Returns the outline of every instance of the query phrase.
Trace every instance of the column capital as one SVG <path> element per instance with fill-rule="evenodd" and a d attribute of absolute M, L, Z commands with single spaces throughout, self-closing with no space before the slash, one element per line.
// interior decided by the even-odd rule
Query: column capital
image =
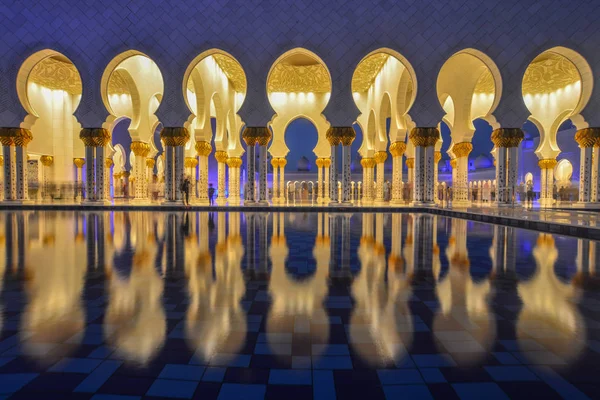
<path fill-rule="evenodd" d="M 406 150 L 406 142 L 397 141 L 393 143 L 389 146 L 389 151 L 392 155 L 392 157 L 401 157 L 404 153 Z"/>
<path fill-rule="evenodd" d="M 387 152 L 385 151 L 379 151 L 375 153 L 374 158 L 376 164 L 383 164 L 387 159 Z"/>
<path fill-rule="evenodd" d="M 407 167 L 410 169 L 414 168 L 414 160 L 415 162 L 414 158 L 407 158 L 405 162 Z"/>
<path fill-rule="evenodd" d="M 229 157 L 231 158 L 227 158 L 227 165 L 231 168 L 237 168 L 241 167 L 242 163 L 243 163 L 241 158 L 239 157 Z"/>
<path fill-rule="evenodd" d="M 253 146 L 257 144 L 257 143 L 261 146 L 266 146 L 271 138 L 272 136 L 270 129 L 266 127 L 246 127 L 242 134 L 242 138 L 248 146 Z"/>
<path fill-rule="evenodd" d="M 107 168 L 111 168 L 114 164 L 114 163 L 113 159 L 109 158 L 106 158 L 105 161 L 105 167 Z"/>
<path fill-rule="evenodd" d="M 186 128 L 182 127 L 163 127 L 160 133 L 161 139 L 166 146 L 175 147 L 179 146 L 183 146 L 187 143 L 190 138 L 189 132 Z"/>
<path fill-rule="evenodd" d="M 131 151 L 133 151 L 134 155 L 137 157 L 145 157 L 149 154 L 150 150 L 150 146 L 148 143 L 140 141 L 133 141 L 130 146 Z"/>
<path fill-rule="evenodd" d="M 452 151 L 456 157 L 457 158 L 464 157 L 468 157 L 473 148 L 473 145 L 469 142 L 461 142 L 463 143 L 458 143 L 453 145 L 452 147 Z"/>
<path fill-rule="evenodd" d="M 102 128 L 83 128 L 80 132 L 79 137 L 84 143 L 85 147 L 103 147 L 108 144 L 111 138 L 110 132 L 106 129 Z"/>
<path fill-rule="evenodd" d="M 40 163 L 41 161 L 42 165 L 47 167 L 52 166 L 54 160 L 53 156 L 47 155 L 42 155 L 40 158 Z"/>
<path fill-rule="evenodd" d="M 153 169 L 155 165 L 155 160 L 152 158 L 147 158 L 146 161 L 146 166 L 151 169 Z M 197 159 L 196 162 L 197 164 Z"/>
<path fill-rule="evenodd" d="M 600 147 L 600 128 L 584 128 L 586 129 L 581 129 L 577 131 L 574 138 L 577 143 L 578 143 L 580 148 L 596 147 Z"/>
<path fill-rule="evenodd" d="M 440 138 L 440 133 L 437 127 L 414 127 L 409 134 L 409 138 L 415 147 L 427 147 L 434 146 Z"/>
<path fill-rule="evenodd" d="M 538 161 L 538 166 L 542 169 L 552 169 L 556 166 L 557 162 L 557 160 L 555 159 L 542 159 Z"/>
<path fill-rule="evenodd" d="M 455 158 L 453 159 L 451 159 L 450 162 L 451 168 L 453 169 L 457 168 L 458 164 L 458 160 Z"/>
<path fill-rule="evenodd" d="M 185 157 L 184 163 L 184 167 L 187 168 L 195 168 L 198 164 L 198 160 L 194 157 Z M 153 168 L 153 165 L 152 166 Z"/>
<path fill-rule="evenodd" d="M 520 143 L 524 137 L 524 133 L 522 129 L 518 128 L 500 128 L 493 131 L 491 137 L 492 141 L 496 147 L 504 147 L 508 148 L 513 147 L 518 147 Z"/>
<path fill-rule="evenodd" d="M 361 164 L 363 168 L 373 168 L 376 164 L 376 160 L 373 158 L 362 158 L 361 160 Z"/>
<path fill-rule="evenodd" d="M 4 146 L 26 146 L 33 138 L 31 131 L 27 129 L 22 128 L 0 127 L 0 143 Z"/>
<path fill-rule="evenodd" d="M 197 153 L 198 156 L 209 156 L 212 151 L 212 147 L 210 143 L 205 141 L 197 141 L 195 145 L 195 149 Z"/>
<path fill-rule="evenodd" d="M 435 151 L 434 154 L 434 162 L 437 164 L 441 159 L 442 158 L 441 151 Z"/>
<path fill-rule="evenodd" d="M 227 160 L 227 152 L 225 151 L 216 151 L 215 154 L 215 159 L 216 159 L 218 163 L 225 163 Z"/>
<path fill-rule="evenodd" d="M 74 158 L 73 161 L 76 167 L 78 168 L 82 168 L 84 166 L 85 162 L 85 158 Z"/>
<path fill-rule="evenodd" d="M 329 142 L 331 146 L 336 146 L 340 144 L 344 146 L 350 146 L 356 137 L 356 133 L 352 127 L 330 127 L 326 133 L 326 138 Z"/>

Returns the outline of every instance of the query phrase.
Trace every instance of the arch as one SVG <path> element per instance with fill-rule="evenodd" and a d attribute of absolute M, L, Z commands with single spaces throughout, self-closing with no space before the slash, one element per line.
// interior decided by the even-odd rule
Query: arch
<path fill-rule="evenodd" d="M 214 117 L 216 121 L 216 133 L 214 139 L 215 145 L 219 147 L 218 150 L 223 150 L 223 143 L 225 139 L 225 150 L 227 146 L 226 140 L 227 138 L 225 134 L 226 130 L 226 121 L 224 118 L 224 113 L 223 106 L 219 94 L 215 92 L 211 98 L 211 117 Z"/>
<path fill-rule="evenodd" d="M 367 139 L 368 150 L 375 151 L 376 128 L 376 119 L 374 110 L 371 110 L 369 114 L 367 125 L 367 131 L 365 136 Z"/>
<path fill-rule="evenodd" d="M 314 156 L 309 157 L 309 160 L 312 164 L 314 168 L 316 158 L 318 158 L 316 151 L 318 140 L 318 134 L 319 134 L 317 126 L 312 119 L 303 115 L 299 115 L 286 125 L 284 132 L 284 138 L 286 142 L 291 144 L 295 142 L 298 144 L 299 140 L 291 140 L 289 134 L 291 133 L 288 131 L 290 127 L 294 127 L 302 120 L 307 121 L 311 126 L 310 130 L 314 129 L 315 137 L 316 139 L 314 148 L 310 148 Z M 288 162 L 286 166 L 294 171 L 296 167 L 296 161 L 307 154 L 301 154 L 296 151 L 294 156 L 288 155 Z M 301 138 L 300 142 L 308 144 L 313 141 L 313 133 L 308 134 L 308 127 L 302 131 L 307 134 Z"/>
<path fill-rule="evenodd" d="M 56 65 L 49 68 L 52 70 L 42 74 L 50 83 L 54 74 L 57 79 L 60 77 L 69 79 L 73 82 L 64 82 L 64 84 L 72 86 L 73 91 L 79 96 L 76 103 L 72 105 L 73 113 L 78 106 L 82 92 L 82 81 L 78 69 L 71 60 L 61 53 L 51 49 L 45 49 L 37 52 L 28 57 L 22 64 L 17 74 L 16 87 L 18 97 L 20 102 L 28 114 L 39 117 L 29 99 L 28 86 L 31 76 L 35 69 L 40 67 L 43 62 L 50 59 L 72 66 L 72 69 L 65 66 Z M 56 83 L 58 87 L 61 83 Z"/>
<path fill-rule="evenodd" d="M 378 134 L 379 132 L 377 151 L 381 150 L 384 151 L 387 146 L 388 139 L 387 124 L 387 119 L 392 117 L 391 101 L 389 92 L 385 91 L 383 95 L 379 109 L 379 125 Z"/>

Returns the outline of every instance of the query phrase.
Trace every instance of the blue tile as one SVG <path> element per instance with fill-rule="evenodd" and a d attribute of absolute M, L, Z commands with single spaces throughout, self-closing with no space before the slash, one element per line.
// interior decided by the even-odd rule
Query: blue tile
<path fill-rule="evenodd" d="M 383 388 L 385 395 L 386 399 L 391 400 L 403 399 L 420 400 L 433 400 L 433 397 L 430 392 L 426 385 L 403 385 L 399 386 L 389 385 Z"/>
<path fill-rule="evenodd" d="M 529 369 L 523 366 L 488 366 L 483 368 L 490 374 L 495 381 L 534 381 L 538 380 L 537 376 Z"/>
<path fill-rule="evenodd" d="M 166 379 L 200 381 L 204 372 L 205 368 L 200 366 L 196 366 L 176 364 L 167 364 L 160 373 L 159 378 Z"/>
<path fill-rule="evenodd" d="M 297 369 L 310 369 L 311 367 L 311 361 L 312 363 L 311 357 L 307 356 L 292 356 L 292 368 Z"/>
<path fill-rule="evenodd" d="M 455 366 L 456 364 L 449 354 L 424 354 L 420 355 L 411 355 L 412 359 L 418 367 L 446 367 Z"/>
<path fill-rule="evenodd" d="M 250 384 L 230 384 L 226 383 L 222 385 L 222 386 L 218 396 L 218 400 L 260 400 L 264 399 L 266 391 L 266 385 Z"/>
<path fill-rule="evenodd" d="M 325 356 L 349 356 L 349 350 L 348 345 L 344 344 L 312 344 L 312 354 L 315 355 L 315 354 Z"/>
<path fill-rule="evenodd" d="M 15 392 L 19 390 L 28 383 L 32 380 L 36 378 L 39 374 L 29 373 L 19 373 L 17 374 L 0 374 L 0 393 L 7 394 Z"/>
<path fill-rule="evenodd" d="M 4 366 L 5 365 L 15 359 L 15 357 L 0 357 L 0 367 Z"/>
<path fill-rule="evenodd" d="M 332 371 L 321 370 L 323 371 L 313 371 L 313 396 L 314 400 L 323 400 L 336 399 L 336 395 L 333 375 Z"/>
<path fill-rule="evenodd" d="M 254 350 L 254 354 L 261 355 L 269 355 L 273 354 L 284 355 L 292 355 L 292 343 L 274 343 L 270 344 L 264 343 L 256 343 Z"/>
<path fill-rule="evenodd" d="M 97 367 L 103 360 L 92 359 L 74 358 L 64 358 L 51 367 L 48 371 L 53 372 L 81 373 L 89 373 Z"/>
<path fill-rule="evenodd" d="M 446 379 L 440 370 L 436 368 L 423 368 L 421 369 L 420 370 L 421 374 L 426 383 L 446 383 L 447 381 Z"/>
<path fill-rule="evenodd" d="M 414 369 L 393 370 L 387 369 L 389 370 L 378 370 L 377 372 L 380 380 L 383 385 L 412 384 L 416 384 L 423 383 L 423 380 L 418 370 Z"/>
<path fill-rule="evenodd" d="M 588 397 L 573 385 L 567 381 L 549 367 L 538 367 L 535 371 L 538 376 L 548 385 L 563 397 L 563 398 L 571 400 L 577 400 L 590 399 Z"/>
<path fill-rule="evenodd" d="M 502 364 L 506 365 L 510 365 L 521 364 L 521 362 L 510 353 L 506 352 L 494 352 L 493 354 L 496 359 Z"/>
<path fill-rule="evenodd" d="M 182 381 L 162 379 L 156 379 L 145 395 L 150 396 L 155 396 L 187 399 L 192 397 L 198 385 L 198 382 L 186 381 Z"/>
<path fill-rule="evenodd" d="M 226 368 L 213 367 L 207 367 L 202 377 L 202 381 L 205 382 L 222 382 L 226 371 Z"/>
<path fill-rule="evenodd" d="M 396 368 L 415 368 L 416 366 L 411 357 L 405 354 L 402 358 L 394 360 L 394 361 Z"/>
<path fill-rule="evenodd" d="M 93 358 L 104 359 L 110 356 L 114 351 L 114 350 L 104 346 L 100 346 L 91 352 L 87 357 L 89 358 Z"/>
<path fill-rule="evenodd" d="M 353 367 L 351 359 L 349 356 L 325 356 L 317 359 L 313 359 L 313 369 L 352 369 Z"/>
<path fill-rule="evenodd" d="M 124 395 L 102 394 L 96 394 L 90 399 L 93 400 L 141 400 L 141 396 L 128 396 Z"/>
<path fill-rule="evenodd" d="M 97 391 L 112 375 L 122 364 L 123 362 L 112 360 L 105 361 L 82 381 L 74 390 L 76 392 L 82 392 L 93 393 Z"/>
<path fill-rule="evenodd" d="M 479 400 L 484 398 L 487 400 L 508 400 L 509 398 L 496 383 L 491 383 L 485 382 L 483 383 L 461 383 L 453 384 L 452 386 L 460 398 L 462 400 Z"/>
<path fill-rule="evenodd" d="M 19 343 L 19 339 L 18 335 L 14 335 L 5 339 L 0 342 L 0 353 L 1 353 L 15 345 Z"/>
<path fill-rule="evenodd" d="M 300 370 L 278 369 L 271 369 L 269 377 L 269 384 L 297 385 L 311 385 L 311 371 L 307 370 Z"/>
<path fill-rule="evenodd" d="M 244 368 L 248 368 L 250 364 L 251 359 L 251 355 L 237 354 L 216 354 L 210 359 L 209 364 L 212 366 L 240 367 Z"/>

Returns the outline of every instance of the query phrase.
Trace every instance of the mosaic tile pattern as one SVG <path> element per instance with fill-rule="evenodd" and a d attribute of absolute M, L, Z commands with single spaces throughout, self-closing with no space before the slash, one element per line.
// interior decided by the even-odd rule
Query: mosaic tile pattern
<path fill-rule="evenodd" d="M 137 212 L 92 213 L 60 212 L 0 212 L 1 257 L 0 304 L 0 398 L 114 399 L 171 398 L 259 399 L 404 398 L 418 399 L 597 398 L 599 388 L 594 366 L 600 361 L 598 280 L 595 274 L 596 242 L 436 216 L 411 214 L 250 213 L 159 213 Z M 411 238 L 422 238 L 421 226 L 433 227 L 426 247 Z M 424 248 L 433 248 L 433 259 L 420 251 Z M 201 256 L 206 243 L 211 257 Z"/>

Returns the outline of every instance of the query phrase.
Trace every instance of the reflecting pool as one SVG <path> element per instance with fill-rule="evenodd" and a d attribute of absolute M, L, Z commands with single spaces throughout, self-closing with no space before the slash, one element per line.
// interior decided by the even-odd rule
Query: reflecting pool
<path fill-rule="evenodd" d="M 0 369 L 0 398 L 100 398 L 104 395 L 193 398 L 451 398 L 592 398 L 600 396 L 595 367 L 600 361 L 599 280 L 596 275 L 596 259 L 600 254 L 597 242 L 424 214 L 356 213 L 81 212 L 24 212 L 0 212 Z"/>

